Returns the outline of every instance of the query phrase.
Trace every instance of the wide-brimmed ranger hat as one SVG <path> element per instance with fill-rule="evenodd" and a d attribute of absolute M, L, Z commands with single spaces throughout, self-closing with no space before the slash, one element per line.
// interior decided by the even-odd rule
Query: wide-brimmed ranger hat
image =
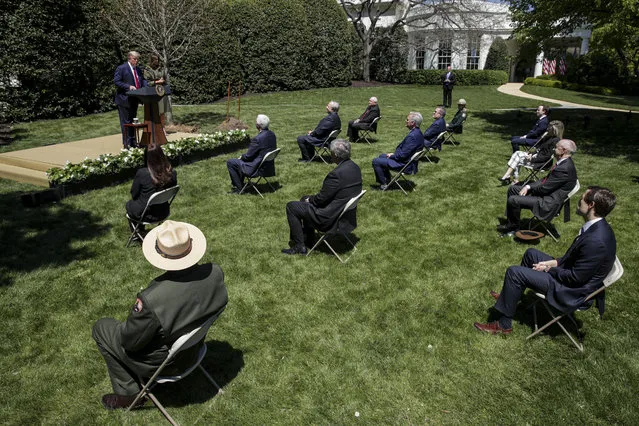
<path fill-rule="evenodd" d="M 458 105 L 467 105 L 467 103 L 465 99 L 461 98 L 460 100 L 459 98 Z"/>
<path fill-rule="evenodd" d="M 204 234 L 196 227 L 187 223 L 167 220 L 160 225 L 148 232 L 144 239 L 142 247 L 144 255 L 149 262 L 154 266 L 160 269 L 168 271 L 173 271 L 182 270 L 194 265 L 202 258 L 206 250 L 206 240 Z"/>

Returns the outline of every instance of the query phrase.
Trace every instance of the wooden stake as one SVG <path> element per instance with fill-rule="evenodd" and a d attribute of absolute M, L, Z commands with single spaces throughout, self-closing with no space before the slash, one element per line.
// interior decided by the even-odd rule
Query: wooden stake
<path fill-rule="evenodd" d="M 231 83 L 229 79 L 228 83 L 227 94 L 227 105 L 226 118 L 227 123 L 229 119 L 230 100 L 230 97 Z"/>
<path fill-rule="evenodd" d="M 241 101 L 242 85 L 242 81 L 240 80 L 239 84 L 238 103 L 238 120 L 240 120 Z"/>

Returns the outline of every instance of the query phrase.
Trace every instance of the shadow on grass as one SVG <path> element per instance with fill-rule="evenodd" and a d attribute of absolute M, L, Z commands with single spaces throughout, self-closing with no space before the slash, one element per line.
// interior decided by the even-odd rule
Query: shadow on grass
<path fill-rule="evenodd" d="M 347 241 L 343 235 L 339 234 L 330 234 L 326 239 L 331 246 L 340 256 L 347 253 L 354 252 L 353 245 Z M 333 254 L 330 250 L 326 244 L 322 243 L 314 249 L 314 252 L 320 252 L 329 255 L 333 256 Z M 349 233 L 348 237 L 352 243 L 356 246 L 360 239 L 359 237 L 352 233 Z"/>
<path fill-rule="evenodd" d="M 263 182 L 255 185 L 259 191 L 262 195 L 270 193 L 274 193 L 283 187 L 278 181 L 275 182 L 271 182 L 270 181 L 271 185 Z M 244 191 L 242 195 L 248 194 L 258 196 L 259 198 L 259 194 L 249 185 Z"/>
<path fill-rule="evenodd" d="M 198 368 L 189 376 L 178 382 L 159 385 L 154 392 L 162 404 L 168 407 L 179 407 L 206 402 L 217 396 L 216 388 L 208 380 Z M 242 351 L 227 343 L 213 340 L 206 342 L 207 348 L 207 353 L 201 364 L 204 369 L 209 373 L 219 386 L 223 388 L 235 379 L 245 365 Z"/>
<path fill-rule="evenodd" d="M 580 92 L 580 97 L 592 101 L 605 103 L 610 104 L 615 108 L 619 108 L 619 105 L 624 105 L 630 107 L 627 109 L 638 110 L 639 108 L 639 97 L 635 96 L 634 97 L 618 96 L 608 96 L 610 95 L 603 96 L 599 95 Z"/>
<path fill-rule="evenodd" d="M 639 130 L 639 117 L 620 112 L 590 110 L 580 109 L 552 109 L 550 113 L 550 120 L 561 120 L 565 126 L 564 137 L 575 141 L 578 148 L 578 154 L 583 153 L 601 157 L 614 158 L 622 156 L 631 161 L 639 162 L 639 145 L 635 143 L 636 135 Z M 522 135 L 527 133 L 533 126 L 536 120 L 535 114 L 527 111 L 514 110 L 512 111 L 477 111 L 474 116 L 487 122 L 483 132 L 501 133 L 505 141 L 510 139 L 512 135 Z"/>
<path fill-rule="evenodd" d="M 0 244 L 4 247 L 0 261 L 0 286 L 13 285 L 14 273 L 27 273 L 45 266 L 57 267 L 79 260 L 87 259 L 93 256 L 92 250 L 79 246 L 77 242 L 88 241 L 109 231 L 110 227 L 100 223 L 99 218 L 89 211 L 79 210 L 63 204 L 49 205 L 36 208 L 24 208 L 20 202 L 21 193 L 15 192 L 0 195 Z"/>

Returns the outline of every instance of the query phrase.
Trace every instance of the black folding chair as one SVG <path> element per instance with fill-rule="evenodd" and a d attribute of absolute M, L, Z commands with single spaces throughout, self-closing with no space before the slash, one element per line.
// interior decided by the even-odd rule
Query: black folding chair
<path fill-rule="evenodd" d="M 558 242 L 558 238 L 560 237 L 559 232 L 556 236 L 551 230 L 551 223 L 554 218 L 560 215 L 562 208 L 565 212 L 565 218 L 564 222 L 568 222 L 570 219 L 570 206 L 569 202 L 570 198 L 578 192 L 580 188 L 580 184 L 577 179 L 575 186 L 566 197 L 566 198 L 555 214 L 554 214 L 546 221 L 540 219 L 534 215 L 530 220 L 528 224 L 528 229 L 533 230 L 540 226 L 544 229 L 546 234 L 551 236 L 555 242 Z M 533 226 L 533 221 L 535 221 L 535 225 Z"/>

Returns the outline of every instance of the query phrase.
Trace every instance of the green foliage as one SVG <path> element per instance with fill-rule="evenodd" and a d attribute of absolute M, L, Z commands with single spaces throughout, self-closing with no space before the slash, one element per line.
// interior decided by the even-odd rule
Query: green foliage
<path fill-rule="evenodd" d="M 508 75 L 505 71 L 489 70 L 454 70 L 456 78 L 456 85 L 462 86 L 481 85 L 500 85 L 508 82 Z M 401 82 L 406 83 L 428 85 L 441 85 L 441 76 L 444 71 L 440 70 L 409 70 L 404 73 Z"/>
<path fill-rule="evenodd" d="M 78 183 L 83 183 L 100 176 L 116 178 L 122 172 L 133 171 L 141 167 L 144 163 L 144 148 L 133 148 L 128 150 L 122 150 L 118 155 L 104 154 L 95 159 L 86 159 L 80 163 L 68 163 L 62 168 L 55 167 L 46 171 L 51 186 L 63 184 Z M 244 129 L 226 132 L 219 132 L 210 135 L 206 134 L 191 138 L 184 138 L 177 141 L 167 143 L 162 147 L 165 154 L 170 160 L 182 159 L 186 160 L 193 155 L 226 145 L 231 145 L 248 141 L 248 136 Z"/>
<path fill-rule="evenodd" d="M 237 93 L 239 81 L 242 80 L 242 91 L 261 92 L 347 85 L 350 81 L 351 59 L 350 28 L 343 11 L 336 2 L 329 0 L 308 2 L 301 0 L 230 0 L 222 2 L 213 2 L 211 15 L 216 17 L 198 51 L 191 52 L 173 71 L 173 88 L 176 101 L 186 103 L 209 102 L 226 95 L 227 83 L 231 79 L 233 95 Z"/>
<path fill-rule="evenodd" d="M 564 89 L 582 92 L 604 95 L 613 95 L 617 94 L 617 90 L 611 88 L 599 86 L 593 86 L 556 80 L 542 79 L 530 77 L 525 79 L 524 83 L 527 85 L 533 85 L 545 87 L 559 88 Z"/>
<path fill-rule="evenodd" d="M 509 73 L 509 66 L 508 49 L 505 41 L 500 37 L 496 37 L 493 42 L 491 46 L 487 55 L 486 62 L 484 68 L 486 70 L 501 70 Z"/>
<path fill-rule="evenodd" d="M 617 109 L 639 111 L 639 96 L 617 95 L 611 95 L 611 96 L 580 92 L 557 88 L 551 88 L 534 85 L 524 85 L 521 89 L 523 92 L 542 97 L 552 99 L 560 99 L 564 101 L 579 104 L 607 108 L 613 108 Z M 626 119 L 633 119 L 632 116 L 627 116 Z"/>
<path fill-rule="evenodd" d="M 372 79 L 384 82 L 400 82 L 406 68 L 406 60 L 408 53 L 408 36 L 402 27 L 391 33 L 390 29 L 386 28 L 377 28 L 375 37 L 377 41 L 371 52 L 370 73 Z"/>
<path fill-rule="evenodd" d="M 98 2 L 88 0 L 67 0 L 53 1 L 25 0 L 8 0 L 3 2 L 3 12 L 0 16 L 0 102 L 7 102 L 6 120 L 28 120 L 38 118 L 64 117 L 82 115 L 112 108 L 113 67 L 122 59 L 112 34 L 105 22 L 100 19 Z M 19 85 L 11 83 L 15 79 Z"/>

